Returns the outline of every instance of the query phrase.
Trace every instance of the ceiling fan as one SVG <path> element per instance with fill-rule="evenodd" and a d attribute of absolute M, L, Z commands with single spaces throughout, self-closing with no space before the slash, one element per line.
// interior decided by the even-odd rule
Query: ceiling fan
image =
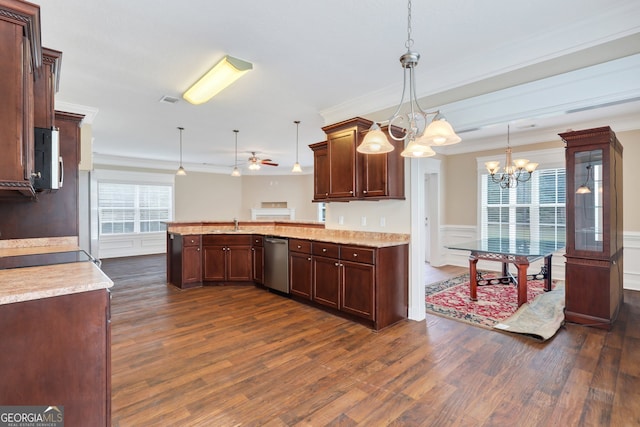
<path fill-rule="evenodd" d="M 251 152 L 251 155 L 248 160 L 249 162 L 249 169 L 252 170 L 259 170 L 261 165 L 276 166 L 278 166 L 278 163 L 274 163 L 271 159 L 261 159 L 256 156 L 256 152 Z"/>

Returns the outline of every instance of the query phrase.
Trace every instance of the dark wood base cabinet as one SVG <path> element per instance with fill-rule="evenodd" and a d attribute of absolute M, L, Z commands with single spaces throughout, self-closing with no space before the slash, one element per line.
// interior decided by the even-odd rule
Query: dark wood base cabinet
<path fill-rule="evenodd" d="M 364 324 L 374 329 L 379 330 L 408 317 L 408 245 L 402 245 L 376 248 L 312 241 L 290 239 L 289 278 L 292 298 L 320 307 Z"/>
<path fill-rule="evenodd" d="M 2 379 L 0 383 L 0 403 L 5 406 L 40 405 L 63 406 L 65 426 L 111 426 L 110 317 L 109 292 L 104 289 L 4 305 L 0 306 L 0 364 L 2 368 Z"/>

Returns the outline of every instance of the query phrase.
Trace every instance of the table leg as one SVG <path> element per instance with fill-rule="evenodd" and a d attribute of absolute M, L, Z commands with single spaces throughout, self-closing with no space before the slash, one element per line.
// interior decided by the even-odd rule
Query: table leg
<path fill-rule="evenodd" d="M 473 301 L 477 301 L 477 265 L 478 259 L 477 255 L 472 253 L 469 258 L 470 274 L 470 281 L 469 279 L 470 287 L 470 299 Z"/>
<path fill-rule="evenodd" d="M 551 259 L 552 255 L 548 255 L 544 260 L 545 270 L 544 287 L 545 291 L 551 291 L 552 281 L 552 272 L 551 267 L 552 269 Z"/>
<path fill-rule="evenodd" d="M 517 263 L 518 275 L 518 282 L 517 286 L 518 296 L 518 308 L 522 305 L 527 302 L 527 269 L 529 265 L 527 261 L 527 263 Z"/>

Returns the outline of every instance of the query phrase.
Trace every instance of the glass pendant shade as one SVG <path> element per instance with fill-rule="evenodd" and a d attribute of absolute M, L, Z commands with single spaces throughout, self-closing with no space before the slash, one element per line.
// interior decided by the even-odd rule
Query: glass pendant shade
<path fill-rule="evenodd" d="M 260 165 L 256 162 L 251 162 L 248 167 L 251 170 L 255 171 L 260 169 Z"/>
<path fill-rule="evenodd" d="M 421 143 L 430 145 L 441 146 L 452 145 L 460 142 L 461 138 L 455 133 L 451 125 L 445 119 L 435 119 L 434 119 L 425 130 L 420 140 Z"/>
<path fill-rule="evenodd" d="M 357 148 L 358 152 L 366 154 L 381 154 L 390 152 L 394 150 L 394 146 L 389 142 L 387 137 L 383 131 L 382 131 L 377 123 L 373 123 L 360 144 Z"/>
<path fill-rule="evenodd" d="M 240 170 L 239 170 L 237 166 L 235 166 L 230 176 L 237 177 L 241 176 Z"/>
<path fill-rule="evenodd" d="M 177 171 L 176 174 L 178 176 L 186 176 L 187 174 L 183 166 L 180 166 Z"/>
<path fill-rule="evenodd" d="M 292 172 L 296 173 L 300 173 L 303 172 L 303 171 L 300 164 L 297 162 L 293 165 Z"/>
<path fill-rule="evenodd" d="M 416 158 L 430 157 L 436 154 L 434 150 L 428 145 L 422 144 L 415 140 L 410 140 L 409 144 L 406 147 L 401 153 L 401 156 L 405 157 Z"/>
<path fill-rule="evenodd" d="M 576 194 L 587 194 L 591 193 L 591 191 L 589 187 L 585 185 L 581 185 L 576 191 Z"/>

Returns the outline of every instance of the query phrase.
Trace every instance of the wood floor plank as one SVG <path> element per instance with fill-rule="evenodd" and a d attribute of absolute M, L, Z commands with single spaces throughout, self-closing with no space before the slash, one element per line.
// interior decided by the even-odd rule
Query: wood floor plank
<path fill-rule="evenodd" d="M 114 426 L 374 426 L 485 426 L 502 425 L 539 426 L 572 425 L 623 426 L 640 424 L 640 371 L 637 354 L 640 349 L 640 292 L 626 291 L 619 318 L 610 332 L 577 325 L 565 325 L 554 338 L 544 343 L 431 315 L 421 322 L 404 321 L 378 332 L 323 311 L 252 286 L 214 286 L 182 290 L 166 284 L 164 255 L 103 260 L 103 269 L 115 282 L 112 292 L 112 420 Z M 456 267 L 441 271 L 433 270 L 426 277 L 443 279 L 467 270 Z"/>

